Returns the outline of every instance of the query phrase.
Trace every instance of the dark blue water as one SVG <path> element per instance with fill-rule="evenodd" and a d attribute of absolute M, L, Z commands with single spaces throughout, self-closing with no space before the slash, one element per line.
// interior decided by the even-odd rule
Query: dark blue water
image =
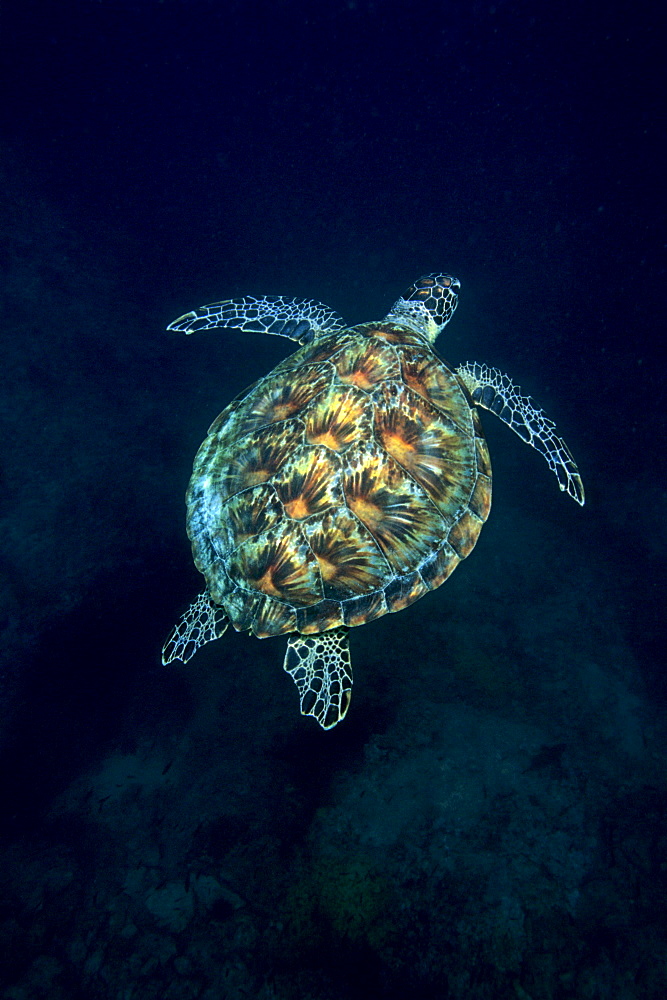
<path fill-rule="evenodd" d="M 655 999 L 667 995 L 665 715 L 665 422 L 662 395 L 665 318 L 664 45 L 657 14 L 649 5 L 383 3 L 119 2 L 27 3 L 2 11 L 2 284 L 3 288 L 0 795 L 0 984 L 7 998 L 345 1000 L 350 997 Z M 212 331 L 188 338 L 163 332 L 168 321 L 203 303 L 243 294 L 279 293 L 322 300 L 354 322 L 381 318 L 415 277 L 448 271 L 462 280 L 459 310 L 437 346 L 453 364 L 476 359 L 504 369 L 552 415 L 580 465 L 588 496 L 583 510 L 559 491 L 544 462 L 488 413 L 483 417 L 494 464 L 494 508 L 474 553 L 442 588 L 406 610 L 351 632 L 355 692 L 347 719 L 329 733 L 299 715 L 296 689 L 281 669 L 284 642 L 228 633 L 184 667 L 160 665 L 162 640 L 202 585 L 185 534 L 183 498 L 193 457 L 211 421 L 233 396 L 293 350 L 289 340 Z"/>

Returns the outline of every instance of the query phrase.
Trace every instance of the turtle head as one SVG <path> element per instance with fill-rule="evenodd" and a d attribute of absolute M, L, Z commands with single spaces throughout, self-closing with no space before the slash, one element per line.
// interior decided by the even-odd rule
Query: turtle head
<path fill-rule="evenodd" d="M 425 335 L 429 342 L 433 343 L 441 331 L 451 318 L 457 305 L 460 282 L 454 276 L 442 274 L 430 274 L 421 277 L 395 302 L 385 320 L 402 324 L 411 328 L 420 334 Z"/>

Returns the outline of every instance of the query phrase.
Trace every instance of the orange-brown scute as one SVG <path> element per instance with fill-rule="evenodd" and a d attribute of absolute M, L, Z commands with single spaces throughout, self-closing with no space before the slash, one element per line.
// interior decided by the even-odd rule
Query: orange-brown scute
<path fill-rule="evenodd" d="M 392 382 L 383 385 L 376 396 L 375 415 L 377 436 L 388 454 L 392 456 L 428 494 L 447 517 L 468 501 L 475 479 L 475 440 L 447 420 L 422 398 L 401 383 Z"/>
<path fill-rule="evenodd" d="M 442 517 L 421 488 L 401 467 L 376 444 L 369 444 L 359 450 L 343 474 L 343 486 L 348 506 L 366 527 L 380 547 L 395 572 L 405 573 L 418 566 L 423 559 L 446 539 L 446 526 Z"/>
<path fill-rule="evenodd" d="M 459 426 L 464 433 L 469 433 L 471 412 L 468 407 L 462 407 L 461 398 L 464 391 L 458 380 L 445 363 L 440 360 L 434 352 L 426 353 L 419 348 L 406 347 L 402 353 L 401 361 L 402 379 L 408 387 L 418 394 L 432 406 L 436 407 L 453 424 Z"/>
<path fill-rule="evenodd" d="M 341 505 L 342 495 L 340 487 L 340 459 L 325 447 L 301 447 L 283 466 L 279 475 L 274 478 L 273 486 L 288 518 L 301 520 L 330 508 L 334 504 Z"/>
<path fill-rule="evenodd" d="M 256 636 L 261 638 L 289 633 L 296 630 L 296 611 L 288 607 L 281 601 L 265 596 L 257 601 L 252 620 L 252 630 Z"/>
<path fill-rule="evenodd" d="M 354 388 L 342 388 L 335 384 L 331 389 L 314 400 L 304 417 L 306 440 L 312 444 L 319 444 L 338 452 L 344 451 L 350 445 L 372 434 L 373 427 L 372 406 L 366 394 Z"/>
<path fill-rule="evenodd" d="M 313 595 L 319 600 L 323 597 L 316 559 L 297 525 L 287 522 L 278 527 L 241 544 L 230 556 L 228 567 L 229 577 L 242 589 L 249 589 L 281 600 L 296 607 L 313 603 Z"/>
<path fill-rule="evenodd" d="M 329 364 L 302 368 L 299 379 L 295 379 L 291 373 L 287 372 L 278 376 L 269 383 L 260 382 L 250 395 L 245 398 L 235 413 L 235 432 L 240 437 L 250 434 L 267 425 L 280 422 L 299 414 L 307 407 L 311 400 L 331 384 L 333 371 Z"/>
<path fill-rule="evenodd" d="M 354 516 L 343 508 L 306 523 L 304 527 L 311 548 L 318 562 L 325 596 L 343 600 L 356 595 L 369 593 L 385 585 L 392 576 L 391 568 L 374 540 Z"/>
<path fill-rule="evenodd" d="M 215 462 L 215 470 L 219 478 L 219 489 L 223 498 L 227 498 L 265 482 L 280 471 L 282 467 L 302 441 L 302 426 L 296 422 L 285 422 L 271 432 L 243 438 L 225 446 Z"/>
<path fill-rule="evenodd" d="M 373 338 L 355 341 L 337 355 L 333 361 L 337 371 L 339 380 L 343 383 L 353 385 L 363 390 L 368 390 L 385 380 L 397 377 L 400 373 L 400 366 L 395 352 L 380 340 Z"/>
<path fill-rule="evenodd" d="M 431 350 L 426 338 L 412 330 L 401 325 L 392 323 L 383 323 L 381 324 L 364 324 L 356 328 L 359 333 L 367 337 L 390 344 L 401 345 L 401 350 L 404 345 L 417 345 L 420 350 Z"/>
<path fill-rule="evenodd" d="M 300 349 L 230 404 L 216 420 L 197 455 L 187 497 L 189 532 L 197 565 L 206 578 L 213 600 L 223 605 L 234 626 L 264 637 L 294 631 L 315 633 L 344 624 L 351 627 L 403 608 L 441 584 L 473 547 L 490 508 L 491 468 L 481 426 L 457 377 L 416 332 L 396 324 L 367 324 L 320 339 Z"/>

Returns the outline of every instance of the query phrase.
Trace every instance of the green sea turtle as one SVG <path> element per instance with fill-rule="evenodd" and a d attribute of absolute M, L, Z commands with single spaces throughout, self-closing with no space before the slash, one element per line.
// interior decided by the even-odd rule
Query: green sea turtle
<path fill-rule="evenodd" d="M 216 327 L 279 335 L 295 340 L 301 347 L 233 400 L 213 423 L 196 456 L 187 495 L 187 528 L 197 566 L 207 586 L 174 628 L 163 649 L 163 662 L 188 661 L 200 646 L 223 635 L 228 623 L 261 638 L 283 634 L 289 637 L 284 667 L 297 684 L 302 712 L 330 729 L 345 716 L 350 702 L 352 676 L 348 643 L 348 629 L 404 608 L 442 584 L 474 547 L 491 505 L 491 465 L 477 407 L 490 410 L 544 457 L 564 490 L 583 506 L 584 488 L 573 457 L 550 419 L 501 372 L 475 362 L 452 368 L 435 352 L 434 343 L 455 310 L 460 284 L 453 276 L 431 273 L 411 286 L 381 321 L 348 327 L 342 318 L 322 303 L 279 296 L 244 297 L 211 304 L 179 317 L 167 329 L 188 333 Z"/>

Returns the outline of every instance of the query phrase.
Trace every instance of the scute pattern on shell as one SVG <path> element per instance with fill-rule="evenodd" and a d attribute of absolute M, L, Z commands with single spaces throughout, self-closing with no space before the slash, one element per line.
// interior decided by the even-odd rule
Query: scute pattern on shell
<path fill-rule="evenodd" d="M 400 610 L 441 584 L 473 547 L 489 511 L 491 492 L 489 455 L 478 418 L 458 378 L 414 330 L 387 322 L 360 326 L 332 334 L 300 349 L 234 400 L 214 422 L 197 455 L 188 493 L 188 529 L 197 565 L 206 578 L 212 600 L 223 606 L 235 628 L 261 637 L 296 631 L 310 635 L 340 626 L 358 626 L 388 612 Z"/>

